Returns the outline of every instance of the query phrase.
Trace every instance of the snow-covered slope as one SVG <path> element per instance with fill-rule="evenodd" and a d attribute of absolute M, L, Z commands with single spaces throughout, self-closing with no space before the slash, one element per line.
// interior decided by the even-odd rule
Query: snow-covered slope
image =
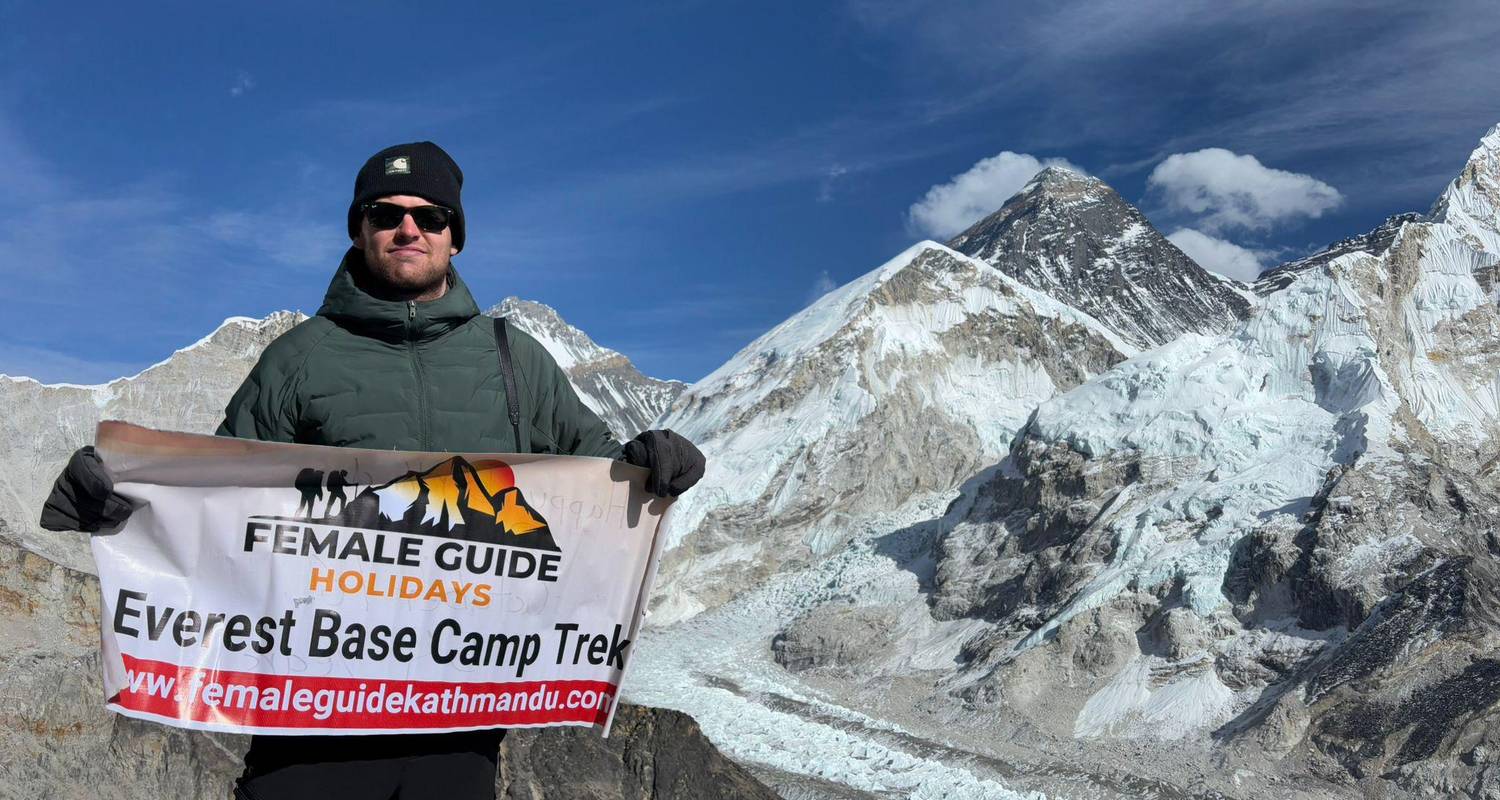
<path fill-rule="evenodd" d="M 660 584 L 671 589 L 658 611 L 662 617 L 683 618 L 754 585 L 786 564 L 823 556 L 841 547 L 852 533 L 911 503 L 935 502 L 1002 453 L 1030 410 L 1039 402 L 1102 371 L 1133 350 L 1095 320 L 1026 287 L 988 265 L 931 242 L 920 242 L 879 268 L 834 291 L 757 340 L 681 396 L 660 422 L 697 442 L 710 455 L 706 479 L 674 507 L 669 530 L 669 555 Z"/>
<path fill-rule="evenodd" d="M 93 386 L 42 384 L 29 378 L 0 376 L 0 465 L 0 533 L 19 546 L 72 569 L 92 573 L 92 561 L 82 535 L 62 534 L 41 530 L 36 521 L 52 482 L 75 448 L 91 442 L 99 420 L 118 419 L 158 428 L 211 434 L 222 419 L 225 405 L 268 343 L 303 319 L 302 315 L 283 310 L 262 319 L 239 317 L 228 319 L 206 337 L 136 375 Z"/>
<path fill-rule="evenodd" d="M 1375 255 L 1383 254 L 1406 223 L 1423 221 L 1424 216 L 1413 211 L 1392 216 L 1372 231 L 1338 241 L 1307 257 L 1280 265 L 1264 272 L 1253 283 L 1253 291 L 1262 296 L 1286 287 L 1302 272 L 1322 266 L 1336 258 L 1353 253 L 1360 252 Z"/>
<path fill-rule="evenodd" d="M 679 381 L 666 381 L 644 376 L 623 354 L 597 345 L 585 332 L 566 323 L 554 309 L 543 304 L 509 297 L 484 313 L 490 316 L 504 316 L 543 345 L 568 375 L 584 403 L 604 420 L 619 440 L 628 440 L 649 426 L 687 386 Z"/>
<path fill-rule="evenodd" d="M 1246 314 L 1252 301 L 1240 284 L 1204 270 L 1158 232 L 1142 214 L 1102 181 L 1057 166 L 1043 169 L 1001 208 L 950 240 L 949 247 L 988 262 L 1028 286 L 1095 317 L 1135 347 L 1144 348 L 1165 343 L 1186 332 L 1218 334 Z"/>

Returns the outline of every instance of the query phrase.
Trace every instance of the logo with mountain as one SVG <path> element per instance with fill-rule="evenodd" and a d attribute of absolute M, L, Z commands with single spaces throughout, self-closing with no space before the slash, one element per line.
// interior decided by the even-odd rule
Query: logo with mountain
<path fill-rule="evenodd" d="M 322 471 L 307 467 L 300 471 L 294 484 L 303 496 L 296 519 L 310 523 L 446 537 L 559 552 L 546 521 L 525 499 L 515 483 L 513 469 L 503 461 L 489 459 L 472 462 L 456 455 L 422 472 L 412 471 L 383 484 L 366 487 L 349 501 L 343 489 L 351 485 L 344 470 L 329 472 L 326 482 Z M 325 484 L 329 492 L 323 517 L 314 517 L 316 502 L 322 499 Z M 337 500 L 340 510 L 332 511 Z"/>

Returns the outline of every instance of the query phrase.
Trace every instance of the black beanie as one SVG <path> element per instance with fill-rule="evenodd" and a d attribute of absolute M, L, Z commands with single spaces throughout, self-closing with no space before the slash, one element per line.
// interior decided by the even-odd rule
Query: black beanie
<path fill-rule="evenodd" d="M 465 224 L 460 195 L 463 178 L 460 168 L 442 148 L 428 141 L 391 146 L 379 151 L 367 160 L 356 176 L 353 199 L 348 212 L 348 229 L 351 238 L 356 238 L 360 230 L 362 204 L 390 195 L 413 195 L 452 209 L 454 213 L 450 222 L 453 246 L 461 250 L 465 241 Z"/>

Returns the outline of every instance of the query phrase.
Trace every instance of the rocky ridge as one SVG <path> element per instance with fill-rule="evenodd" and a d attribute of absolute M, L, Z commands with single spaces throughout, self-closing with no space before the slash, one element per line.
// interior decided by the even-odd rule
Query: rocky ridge
<path fill-rule="evenodd" d="M 1359 252 L 1376 255 L 1386 252 L 1405 223 L 1423 221 L 1423 215 L 1415 212 L 1405 212 L 1390 217 L 1375 229 L 1367 233 L 1340 240 L 1307 257 L 1282 264 L 1262 273 L 1252 285 L 1253 291 L 1258 295 L 1264 296 L 1289 286 L 1301 272 L 1324 266 L 1335 258 Z"/>
<path fill-rule="evenodd" d="M 618 439 L 626 441 L 645 429 L 687 388 L 682 382 L 661 380 L 645 376 L 621 353 L 598 345 L 581 330 L 566 323 L 554 309 L 543 304 L 510 296 L 484 313 L 493 317 L 504 316 L 519 328 L 537 339 L 555 359 L 577 389 L 583 402 L 604 420 Z"/>

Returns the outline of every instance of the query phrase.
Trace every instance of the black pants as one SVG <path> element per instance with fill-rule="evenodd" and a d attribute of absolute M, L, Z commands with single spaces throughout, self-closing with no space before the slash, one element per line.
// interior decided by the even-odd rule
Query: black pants
<path fill-rule="evenodd" d="M 504 729 L 462 733 L 379 736 L 255 736 L 245 758 L 246 768 L 236 787 L 236 797 L 245 800 L 387 800 L 436 797 L 454 800 L 494 800 L 498 751 Z"/>

